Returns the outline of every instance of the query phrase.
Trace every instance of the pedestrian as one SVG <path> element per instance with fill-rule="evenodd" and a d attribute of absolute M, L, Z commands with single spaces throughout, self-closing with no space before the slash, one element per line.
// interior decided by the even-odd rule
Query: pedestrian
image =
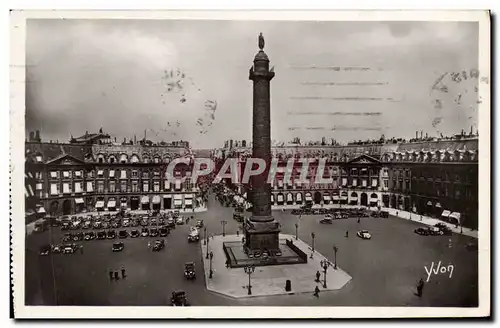
<path fill-rule="evenodd" d="M 320 274 L 319 269 L 316 273 L 316 282 L 319 282 L 320 280 L 321 272 Z"/>
<path fill-rule="evenodd" d="M 349 235 L 348 232 L 348 231 L 346 231 L 345 236 L 347 239 Z"/>
<path fill-rule="evenodd" d="M 418 284 L 417 285 L 417 296 L 420 297 L 422 296 L 424 284 L 425 284 L 422 278 L 421 278 Z"/>
<path fill-rule="evenodd" d="M 314 292 L 314 296 L 319 298 L 319 294 L 320 290 L 318 286 L 316 286 Z"/>
<path fill-rule="evenodd" d="M 357 223 L 360 223 L 360 218 L 358 216 Z"/>
<path fill-rule="evenodd" d="M 109 270 L 109 279 L 112 280 L 113 280 L 113 271 L 111 270 Z"/>
<path fill-rule="evenodd" d="M 114 278 L 117 280 L 119 280 L 119 275 L 118 271 L 114 271 Z"/>
<path fill-rule="evenodd" d="M 122 278 L 125 279 L 126 275 L 126 271 L 123 266 L 121 269 Z"/>
<path fill-rule="evenodd" d="M 80 253 L 83 254 L 83 245 L 80 245 Z"/>
<path fill-rule="evenodd" d="M 237 237 L 239 236 L 239 230 L 236 231 Z"/>

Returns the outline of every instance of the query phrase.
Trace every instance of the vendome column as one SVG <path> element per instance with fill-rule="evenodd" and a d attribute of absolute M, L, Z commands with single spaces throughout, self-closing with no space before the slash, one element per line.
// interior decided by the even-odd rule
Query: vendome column
<path fill-rule="evenodd" d="M 273 69 L 269 70 L 269 58 L 263 50 L 264 46 L 264 39 L 261 32 L 259 36 L 259 50 L 254 59 L 254 63 L 250 70 L 249 79 L 253 81 L 253 157 L 263 159 L 266 164 L 266 170 L 260 175 L 252 176 L 250 181 L 251 185 L 251 198 L 253 205 L 252 216 L 245 222 L 245 246 L 248 252 L 260 252 L 267 251 L 270 255 L 279 250 L 279 239 L 280 225 L 273 217 L 271 211 L 271 192 L 270 185 L 267 181 L 268 174 L 271 161 L 271 139 L 270 116 L 270 82 L 275 75 Z"/>

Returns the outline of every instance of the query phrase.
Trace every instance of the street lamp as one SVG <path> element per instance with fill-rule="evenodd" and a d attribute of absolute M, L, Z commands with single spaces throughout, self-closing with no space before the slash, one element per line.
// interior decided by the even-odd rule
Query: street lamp
<path fill-rule="evenodd" d="M 298 239 L 298 229 L 299 225 L 297 221 L 295 224 L 295 229 L 296 230 L 295 233 L 296 231 L 295 236 L 297 241 Z"/>
<path fill-rule="evenodd" d="M 207 229 L 208 228 L 204 227 L 204 238 L 203 236 L 204 241 L 204 245 L 208 244 L 207 243 Z"/>
<path fill-rule="evenodd" d="M 209 237 L 207 234 L 206 239 L 206 244 L 207 252 L 206 259 L 209 259 Z"/>
<path fill-rule="evenodd" d="M 311 260 L 313 257 L 313 255 L 315 251 L 315 233 L 313 232 L 311 232 L 312 244 L 312 252 L 310 256 Z"/>
<path fill-rule="evenodd" d="M 222 230 L 222 236 L 225 236 L 225 226 L 228 222 L 225 220 L 221 220 Z"/>
<path fill-rule="evenodd" d="M 330 263 L 327 259 L 325 259 L 321 261 L 320 264 L 323 270 L 324 275 L 323 288 L 327 288 L 326 279 L 327 270 Z"/>
<path fill-rule="evenodd" d="M 209 278 L 211 279 L 213 275 L 212 265 L 213 253 L 214 252 L 210 252 L 209 255 L 209 261 L 210 259 L 209 266 Z"/>
<path fill-rule="evenodd" d="M 336 271 L 337 267 L 336 256 L 338 249 L 338 247 L 334 245 L 333 247 L 334 255 L 334 268 Z"/>
<path fill-rule="evenodd" d="M 244 270 L 247 275 L 248 273 L 248 295 L 250 295 L 252 294 L 251 289 L 251 276 L 254 272 L 255 270 L 255 266 L 251 265 L 248 265 L 244 267 Z"/>

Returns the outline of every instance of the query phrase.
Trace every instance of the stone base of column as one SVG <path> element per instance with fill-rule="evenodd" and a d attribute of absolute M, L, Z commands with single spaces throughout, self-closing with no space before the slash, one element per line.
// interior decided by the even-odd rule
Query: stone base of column
<path fill-rule="evenodd" d="M 261 252 L 259 253 L 267 252 L 271 257 L 274 253 L 279 251 L 279 242 L 280 224 L 271 217 L 271 220 L 267 221 L 255 221 L 251 218 L 246 220 L 244 225 L 245 241 L 245 249 L 250 253 Z M 259 217 L 258 219 L 263 219 Z"/>

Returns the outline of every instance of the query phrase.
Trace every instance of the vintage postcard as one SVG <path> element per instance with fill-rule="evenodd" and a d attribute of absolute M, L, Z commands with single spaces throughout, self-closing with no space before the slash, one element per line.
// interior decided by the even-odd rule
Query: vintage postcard
<path fill-rule="evenodd" d="M 16 318 L 370 318 L 393 317 L 490 317 L 490 20 L 488 11 L 325 11 L 319 12 L 219 11 L 12 11 L 11 16 L 11 202 L 13 293 Z"/>

